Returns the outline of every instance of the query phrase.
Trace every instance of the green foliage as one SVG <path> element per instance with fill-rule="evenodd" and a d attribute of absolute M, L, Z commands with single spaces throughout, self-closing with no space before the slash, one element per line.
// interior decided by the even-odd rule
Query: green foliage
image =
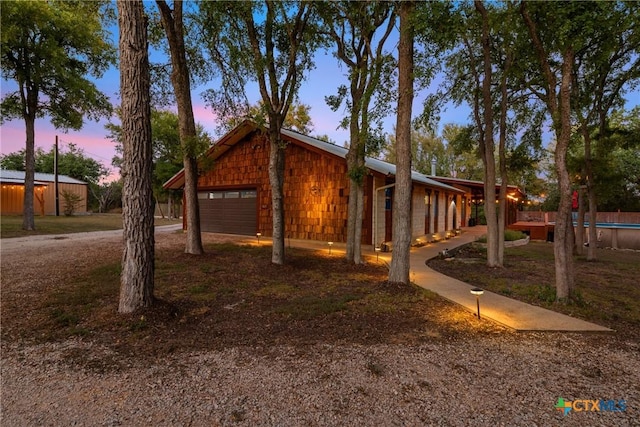
<path fill-rule="evenodd" d="M 526 238 L 526 235 L 520 231 L 506 229 L 504 235 L 504 240 L 507 241 L 512 241 L 521 240 Z"/>
<path fill-rule="evenodd" d="M 203 95 L 224 123 L 248 110 L 249 104 L 245 90 L 249 81 L 257 81 L 268 121 L 276 119 L 281 125 L 295 99 L 305 72 L 313 67 L 313 53 L 323 40 L 318 36 L 314 11 L 309 2 L 246 2 L 221 1 L 217 2 L 199 2 L 198 22 L 205 48 L 221 79 L 220 89 L 208 89 Z"/>
<path fill-rule="evenodd" d="M 99 204 L 99 196 L 96 190 L 101 187 L 100 180 L 109 175 L 109 170 L 99 162 L 85 154 L 83 149 L 78 147 L 72 143 L 68 143 L 66 148 L 60 149 L 58 155 L 58 174 L 65 175 L 89 183 L 90 197 L 88 201 L 89 206 Z M 34 154 L 35 166 L 35 172 L 55 174 L 55 147 L 53 147 L 47 153 L 41 148 L 36 149 Z M 5 169 L 25 171 L 25 149 L 19 151 L 0 156 L 0 166 Z"/>
<path fill-rule="evenodd" d="M 1 45 L 2 78 L 17 82 L 18 90 L 6 94 L 2 100 L 0 120 L 30 117 L 34 118 L 48 115 L 56 128 L 81 129 L 85 115 L 94 120 L 110 112 L 112 106 L 108 100 L 86 76 L 100 77 L 109 66 L 115 63 L 115 50 L 102 26 L 102 18 L 107 16 L 105 8 L 108 4 L 102 1 L 82 2 L 50 2 L 12 1 L 2 3 Z"/>
<path fill-rule="evenodd" d="M 296 131 L 302 134 L 307 135 L 313 131 L 314 126 L 310 114 L 311 107 L 309 105 L 300 103 L 293 103 L 289 109 L 283 123 L 283 127 Z M 268 123 L 268 113 L 262 101 L 258 101 L 257 105 L 250 105 L 245 112 L 233 117 L 229 117 L 224 125 L 224 129 L 231 130 L 247 118 L 260 124 L 264 124 Z"/>
<path fill-rule="evenodd" d="M 477 153 L 477 148 L 471 139 L 472 127 L 464 127 L 453 124 L 446 124 L 443 129 L 441 137 L 426 128 L 421 127 L 412 131 L 412 167 L 417 171 L 426 175 L 431 175 L 432 160 L 436 160 L 436 175 L 471 180 L 483 180 L 483 165 Z M 383 154 L 384 160 L 395 164 L 395 136 L 390 135 Z"/>
<path fill-rule="evenodd" d="M 331 48 L 342 65 L 346 66 L 349 85 L 340 85 L 335 95 L 326 96 L 325 101 L 333 111 L 338 111 L 344 104 L 346 114 L 339 126 L 350 131 L 349 147 L 359 156 L 353 156 L 354 160 L 361 161 L 365 155 L 377 155 L 384 145 L 386 139 L 382 126 L 382 120 L 390 114 L 389 106 L 396 98 L 395 85 L 391 84 L 396 67 L 396 59 L 385 48 L 396 21 L 395 4 L 384 2 L 352 2 L 347 1 L 319 3 L 315 4 L 324 24 L 320 32 L 332 42 Z"/>
<path fill-rule="evenodd" d="M 519 231 L 507 229 L 505 229 L 504 237 L 504 241 L 506 242 L 511 241 L 515 241 L 525 239 L 527 236 L 523 233 Z M 482 243 L 487 243 L 487 237 L 488 236 L 484 235 L 479 238 L 478 238 L 477 242 Z"/>
<path fill-rule="evenodd" d="M 61 193 L 64 203 L 64 216 L 72 216 L 76 211 L 79 207 L 81 203 L 84 199 L 80 195 L 64 189 Z"/>
<path fill-rule="evenodd" d="M 154 166 L 152 180 L 153 189 L 155 196 L 164 199 L 166 192 L 162 187 L 164 183 L 183 168 L 183 153 L 186 148 L 195 158 L 202 156 L 211 145 L 211 137 L 200 124 L 196 124 L 197 137 L 185 143 L 185 148 L 181 146 L 179 131 L 179 119 L 176 113 L 166 110 L 152 110 L 151 117 L 153 160 Z M 111 122 L 105 126 L 109 133 L 108 137 L 116 143 L 116 153 L 122 153 L 122 127 L 118 124 Z M 113 166 L 119 166 L 122 161 L 120 155 L 113 158 Z"/>

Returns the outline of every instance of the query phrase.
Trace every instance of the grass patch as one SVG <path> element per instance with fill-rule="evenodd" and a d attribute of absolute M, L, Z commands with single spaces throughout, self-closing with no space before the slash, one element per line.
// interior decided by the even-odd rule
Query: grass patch
<path fill-rule="evenodd" d="M 487 269 L 485 262 L 456 262 L 463 258 L 476 258 L 486 261 L 486 253 L 478 250 L 471 246 L 456 254 L 456 261 L 445 262 L 437 259 L 429 261 L 429 266 L 443 273 L 479 287 L 514 298 L 600 324 L 621 332 L 626 336 L 640 338 L 640 289 L 637 278 L 637 269 L 640 264 L 640 252 L 597 249 L 597 261 L 589 262 L 583 257 L 575 257 L 575 289 L 571 298 L 567 301 L 556 301 L 555 272 L 553 245 L 545 242 L 530 242 L 528 245 L 505 249 L 505 269 Z"/>
<path fill-rule="evenodd" d="M 520 231 L 515 230 L 505 229 L 504 237 L 504 241 L 514 241 L 524 239 L 528 236 L 525 234 Z M 478 243 L 487 243 L 487 237 L 488 236 L 484 235 L 477 239 Z"/>
<path fill-rule="evenodd" d="M 10 307 L 2 311 L 3 339 L 29 339 L 55 341 L 82 335 L 121 354 L 143 354 L 146 358 L 178 351 L 205 350 L 244 346 L 269 348 L 274 345 L 287 345 L 299 348 L 309 345 L 342 343 L 347 342 L 361 344 L 400 343 L 418 344 L 435 340 L 450 340 L 503 330 L 499 326 L 475 322 L 472 315 L 448 302 L 413 285 L 397 285 L 386 283 L 388 268 L 378 265 L 351 265 L 341 258 L 327 256 L 326 252 L 292 248 L 287 250 L 287 262 L 283 267 L 271 264 L 271 247 L 243 246 L 228 244 L 209 244 L 203 257 L 184 254 L 182 244 L 162 244 L 156 252 L 155 296 L 157 300 L 154 306 L 129 315 L 118 314 L 120 264 L 114 254 L 95 260 L 96 267 L 86 272 L 64 275 L 65 279 L 41 290 L 37 296 L 27 301 L 11 294 L 3 295 L 3 307 Z M 22 316 L 19 321 L 15 315 L 17 307 L 35 316 Z M 162 239 L 181 241 L 175 235 L 161 235 Z"/>
<path fill-rule="evenodd" d="M 87 214 L 89 215 L 68 216 L 38 216 L 34 217 L 36 230 L 32 231 L 28 231 L 22 230 L 22 225 L 23 217 L 14 215 L 2 215 L 0 218 L 0 238 L 20 237 L 34 235 L 64 234 L 84 232 L 113 230 L 122 229 L 122 218 L 121 214 Z M 155 218 L 155 226 L 181 223 L 181 220 L 172 220 Z"/>
<path fill-rule="evenodd" d="M 347 294 L 345 295 L 329 295 L 325 296 L 317 295 L 307 295 L 298 297 L 292 300 L 288 300 L 274 308 L 274 312 L 283 315 L 297 319 L 312 319 L 316 317 L 324 316 L 341 311 L 347 310 L 349 302 L 361 299 L 363 295 L 355 295 Z"/>

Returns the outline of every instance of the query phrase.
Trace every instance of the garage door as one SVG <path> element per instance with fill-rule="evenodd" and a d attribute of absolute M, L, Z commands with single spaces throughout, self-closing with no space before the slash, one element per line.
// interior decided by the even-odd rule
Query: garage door
<path fill-rule="evenodd" d="M 216 191 L 198 192 L 200 213 L 201 230 L 205 232 L 214 232 L 231 234 L 250 235 L 255 235 L 257 227 L 256 224 L 257 207 L 256 209 L 257 191 L 254 189 L 240 190 Z"/>

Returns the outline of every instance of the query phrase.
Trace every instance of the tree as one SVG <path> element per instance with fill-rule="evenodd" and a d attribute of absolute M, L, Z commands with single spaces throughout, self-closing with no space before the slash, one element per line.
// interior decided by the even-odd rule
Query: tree
<path fill-rule="evenodd" d="M 156 0 L 160 12 L 162 25 L 165 31 L 169 47 L 172 67 L 171 78 L 178 111 L 180 140 L 182 151 L 185 182 L 184 195 L 186 206 L 186 216 L 187 234 L 185 252 L 191 254 L 204 254 L 201 237 L 197 188 L 198 180 L 198 168 L 197 157 L 200 153 L 197 131 L 192 106 L 190 77 L 186 54 L 183 18 L 183 2 L 179 0 L 173 2 L 172 10 L 164 0 Z"/>
<path fill-rule="evenodd" d="M 584 160 L 581 172 L 583 180 L 578 184 L 585 185 L 588 194 L 589 212 L 590 217 L 595 219 L 597 212 L 596 188 L 598 184 L 595 180 L 594 169 L 593 144 L 604 144 L 608 141 L 607 132 L 610 111 L 624 103 L 623 97 L 625 89 L 640 80 L 640 4 L 636 2 L 618 2 L 613 6 L 602 7 L 598 12 L 598 24 L 594 29 L 594 35 L 585 48 L 576 52 L 576 64 L 573 75 L 574 101 L 572 105 L 579 127 L 579 132 L 583 140 Z M 579 215 L 576 235 L 577 251 L 582 253 L 584 215 Z M 589 241 L 596 242 L 596 220 L 590 220 L 589 225 Z M 589 245 L 587 259 L 596 260 L 596 245 Z M 583 214 L 584 208 L 578 211 Z"/>
<path fill-rule="evenodd" d="M 120 79 L 123 149 L 123 161 L 121 172 L 123 179 L 123 228 L 124 244 L 121 279 L 119 309 L 119 313 L 129 313 L 153 303 L 154 278 L 154 237 L 153 198 L 151 180 L 152 160 L 150 94 L 150 81 L 147 34 L 147 24 L 142 1 L 118 0 L 117 4 L 119 15 Z"/>
<path fill-rule="evenodd" d="M 395 62 L 391 54 L 384 51 L 384 47 L 394 27 L 396 18 L 393 4 L 385 1 L 353 2 L 345 1 L 318 3 L 325 24 L 322 31 L 333 41 L 337 58 L 346 66 L 348 71 L 349 87 L 343 85 L 338 88 L 338 94 L 326 97 L 327 104 L 336 112 L 345 101 L 348 114 L 341 123 L 341 127 L 348 129 L 350 135 L 348 152 L 346 157 L 349 179 L 349 190 L 346 256 L 347 260 L 356 264 L 363 263 L 361 251 L 362 226 L 364 211 L 364 181 L 366 177 L 365 157 L 378 148 L 377 141 L 383 140 L 381 120 L 388 114 L 387 106 L 392 97 L 389 85 L 380 84 L 390 81 Z"/>
<path fill-rule="evenodd" d="M 464 126 L 453 124 L 445 124 L 442 131 L 442 137 L 446 143 L 443 163 L 443 167 L 449 176 L 462 179 L 481 181 L 483 177 L 484 170 L 482 161 L 478 152 L 477 137 L 474 126 Z"/>
<path fill-rule="evenodd" d="M 556 139 L 554 158 L 560 196 L 554 234 L 554 244 L 556 287 L 556 298 L 561 299 L 571 298 L 574 286 L 573 249 L 574 244 L 573 229 L 573 220 L 571 214 L 572 199 L 571 182 L 567 167 L 567 155 L 572 133 L 571 111 L 572 95 L 572 78 L 574 73 L 576 52 L 585 47 L 593 33 L 594 24 L 597 20 L 597 2 L 565 3 L 539 3 L 521 2 L 520 11 L 533 46 L 533 57 L 531 62 L 537 66 L 532 68 L 537 77 L 530 86 L 532 91 L 544 102 L 551 117 Z"/>
<path fill-rule="evenodd" d="M 307 135 L 313 131 L 314 126 L 310 114 L 311 107 L 307 104 L 293 103 L 288 111 L 282 126 L 295 131 L 299 133 Z M 225 131 L 229 131 L 236 127 L 243 121 L 247 119 L 253 120 L 259 124 L 264 124 L 268 123 L 267 116 L 267 112 L 262 101 L 260 101 L 255 105 L 247 106 L 245 113 L 241 112 L 236 116 L 228 117 L 226 121 L 222 124 Z"/>
<path fill-rule="evenodd" d="M 101 213 L 107 212 L 113 204 L 122 200 L 122 180 L 114 181 L 106 183 L 102 183 L 96 186 L 90 186 L 90 190 L 94 198 L 98 204 L 98 212 Z"/>
<path fill-rule="evenodd" d="M 392 231 L 393 235 L 393 255 L 389 271 L 389 281 L 399 283 L 409 283 L 409 255 L 411 239 L 411 196 L 412 192 L 411 165 L 411 117 L 414 91 L 413 82 L 414 31 L 412 17 L 415 6 L 414 2 L 407 1 L 400 3 L 398 12 L 400 23 L 400 36 L 398 50 L 398 99 L 396 133 L 396 154 L 397 158 L 396 181 L 394 198 Z"/>
<path fill-rule="evenodd" d="M 217 65 L 222 78 L 221 90 L 208 92 L 208 100 L 223 118 L 233 115 L 239 105 L 247 105 L 245 89 L 248 80 L 257 81 L 261 99 L 265 108 L 268 125 L 267 135 L 270 143 L 269 174 L 272 202 L 273 228 L 272 264 L 284 264 L 285 241 L 284 224 L 284 164 L 286 144 L 281 137 L 281 130 L 289 110 L 295 99 L 305 72 L 313 66 L 312 55 L 319 41 L 315 37 L 317 33 L 314 27 L 314 10 L 309 2 L 277 2 L 266 0 L 263 2 L 204 2 L 200 4 L 203 30 L 206 34 L 210 55 Z"/>
<path fill-rule="evenodd" d="M 511 3 L 487 3 L 477 0 L 472 4 L 462 3 L 457 11 L 460 21 L 459 44 L 448 57 L 449 91 L 456 102 L 467 102 L 472 108 L 473 127 L 464 129 L 460 134 L 462 144 L 475 139 L 482 163 L 485 200 L 492 202 L 485 204 L 487 227 L 487 266 L 500 268 L 504 263 L 504 232 L 507 202 L 507 186 L 515 171 L 520 173 L 534 162 L 535 148 L 540 145 L 539 126 L 543 116 L 530 100 L 519 75 L 519 51 L 524 50 L 519 44 L 522 40 L 523 27 L 519 15 Z M 500 191 L 496 192 L 496 184 L 500 184 Z"/>
<path fill-rule="evenodd" d="M 23 230 L 35 230 L 33 198 L 35 163 L 34 158 L 35 120 L 48 115 L 55 127 L 65 129 L 81 129 L 85 115 L 93 120 L 110 113 L 111 106 L 108 100 L 86 76 L 100 77 L 107 68 L 115 62 L 115 53 L 102 26 L 102 20 L 107 2 L 47 2 L 14 1 L 3 3 L 1 17 L 1 48 L 2 78 L 17 82 L 17 91 L 7 94 L 0 105 L 0 120 L 8 120 L 16 118 L 24 120 L 26 131 Z"/>

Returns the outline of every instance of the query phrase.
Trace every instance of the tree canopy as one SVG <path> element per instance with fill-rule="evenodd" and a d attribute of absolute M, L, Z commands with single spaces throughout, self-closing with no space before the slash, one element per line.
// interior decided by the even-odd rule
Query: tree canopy
<path fill-rule="evenodd" d="M 49 2 L 13 1 L 3 3 L 1 17 L 1 41 L 0 56 L 2 64 L 2 78 L 17 82 L 17 90 L 7 93 L 0 103 L 0 121 L 17 118 L 24 120 L 26 133 L 25 160 L 25 189 L 23 217 L 23 229 L 35 230 L 33 203 L 34 169 L 35 119 L 47 116 L 56 128 L 71 129 L 81 129 L 85 117 L 96 119 L 111 112 L 111 104 L 106 97 L 87 76 L 100 77 L 115 60 L 115 51 L 103 26 L 103 19 L 109 17 L 110 5 L 107 1 L 75 2 L 53 1 Z"/>

